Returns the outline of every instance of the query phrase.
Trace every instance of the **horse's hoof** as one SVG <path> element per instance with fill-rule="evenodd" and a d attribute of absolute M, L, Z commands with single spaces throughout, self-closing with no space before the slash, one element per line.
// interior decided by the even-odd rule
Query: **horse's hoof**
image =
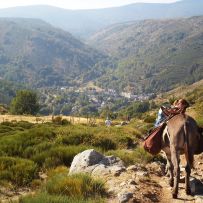
<path fill-rule="evenodd" d="M 186 189 L 186 193 L 187 195 L 191 195 L 191 189 Z"/>
<path fill-rule="evenodd" d="M 170 180 L 169 179 L 169 184 L 172 188 L 174 185 L 174 181 Z"/>
<path fill-rule="evenodd" d="M 173 199 L 177 199 L 177 194 L 173 194 Z"/>

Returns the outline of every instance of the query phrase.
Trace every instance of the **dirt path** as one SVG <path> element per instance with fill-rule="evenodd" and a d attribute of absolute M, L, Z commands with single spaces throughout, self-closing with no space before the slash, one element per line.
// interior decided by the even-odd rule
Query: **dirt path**
<path fill-rule="evenodd" d="M 203 156 L 201 155 L 200 155 L 195 157 L 196 162 L 195 163 L 195 167 L 192 171 L 190 180 L 191 184 L 191 188 L 194 194 L 194 196 L 186 195 L 185 191 L 185 187 L 184 178 L 185 172 L 184 167 L 181 167 L 181 177 L 182 183 L 179 184 L 179 190 L 178 199 L 172 199 L 172 189 L 169 185 L 168 182 L 168 178 L 163 176 L 152 175 L 151 177 L 153 181 L 157 182 L 161 187 L 162 188 L 160 198 L 159 196 L 160 202 L 167 203 L 181 203 L 185 202 L 192 203 L 203 203 Z M 184 166 L 184 159 L 185 158 L 181 157 L 181 161 Z"/>
<path fill-rule="evenodd" d="M 191 203 L 195 202 L 195 197 L 186 195 L 185 192 L 184 188 L 185 188 L 184 184 L 182 182 L 179 186 L 179 190 L 178 199 L 172 199 L 172 190 L 170 186 L 169 186 L 167 182 L 168 182 L 168 178 L 164 177 L 160 178 L 155 178 L 155 179 L 160 186 L 162 187 L 162 191 L 160 197 L 160 202 L 167 203 L 181 203 L 186 202 Z"/>

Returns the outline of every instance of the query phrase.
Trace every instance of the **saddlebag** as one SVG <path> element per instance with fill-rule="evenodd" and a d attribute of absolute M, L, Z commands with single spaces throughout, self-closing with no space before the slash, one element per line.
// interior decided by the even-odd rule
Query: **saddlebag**
<path fill-rule="evenodd" d="M 166 125 L 166 123 L 164 123 L 154 129 L 150 133 L 145 139 L 144 141 L 144 145 L 143 146 L 146 151 L 153 155 L 157 155 L 161 150 L 162 136 L 163 131 Z"/>

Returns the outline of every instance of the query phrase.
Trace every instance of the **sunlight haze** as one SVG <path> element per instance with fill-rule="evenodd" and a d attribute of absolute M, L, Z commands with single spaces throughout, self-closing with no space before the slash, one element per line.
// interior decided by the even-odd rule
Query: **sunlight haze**
<path fill-rule="evenodd" d="M 119 6 L 126 5 L 128 4 L 141 2 L 142 3 L 172 3 L 178 1 L 176 0 L 73 0 L 75 1 L 69 0 L 14 0 L 8 0 L 4 1 L 1 1 L 0 4 L 0 8 L 14 7 L 18 6 L 37 5 L 49 5 L 63 8 L 70 9 L 89 9 L 102 8 Z"/>

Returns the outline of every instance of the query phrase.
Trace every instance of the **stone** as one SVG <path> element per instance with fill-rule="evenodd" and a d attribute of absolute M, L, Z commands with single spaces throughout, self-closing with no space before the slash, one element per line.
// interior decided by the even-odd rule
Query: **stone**
<path fill-rule="evenodd" d="M 106 175 L 111 173 L 112 174 L 115 176 L 119 176 L 120 174 L 126 170 L 126 169 L 121 159 L 117 157 L 113 156 L 105 156 L 101 154 L 93 149 L 89 149 L 91 150 L 86 150 L 82 152 L 75 156 L 71 165 L 69 172 L 69 174 L 80 173 L 88 173 L 95 176 L 100 175 Z"/>
<path fill-rule="evenodd" d="M 199 194 L 203 194 L 203 183 L 199 180 L 195 178 L 192 178 L 190 181 L 190 186 L 192 194 L 197 194 L 195 195 Z"/>
<path fill-rule="evenodd" d="M 84 172 L 86 172 L 90 173 L 96 166 L 104 157 L 104 156 L 93 149 L 89 149 L 91 150 L 86 150 L 76 155 L 74 158 L 69 171 L 69 174 Z M 87 168 L 91 166 L 94 166 L 90 168 L 88 168 L 90 169 L 86 171 Z"/>
<path fill-rule="evenodd" d="M 147 165 L 148 170 L 153 171 L 151 172 L 155 173 L 160 176 L 163 175 L 165 175 L 165 165 L 163 163 L 159 162 L 153 162 Z"/>
<path fill-rule="evenodd" d="M 119 202 L 122 203 L 128 202 L 132 197 L 133 199 L 133 193 L 129 192 L 124 192 L 126 193 L 119 193 L 118 196 Z"/>
<path fill-rule="evenodd" d="M 137 185 L 135 181 L 133 180 L 129 180 L 129 184 L 132 185 Z"/>
<path fill-rule="evenodd" d="M 145 171 L 147 171 L 147 169 L 143 166 L 140 164 L 135 164 L 137 165 L 132 165 L 127 168 L 127 171 L 136 171 L 134 172 L 138 171 L 142 171 L 140 170 Z"/>
<path fill-rule="evenodd" d="M 137 176 L 148 177 L 149 175 L 149 173 L 145 171 L 137 171 L 136 174 Z"/>
<path fill-rule="evenodd" d="M 119 185 L 122 187 L 127 184 L 125 183 L 127 182 L 123 182 Z"/>

